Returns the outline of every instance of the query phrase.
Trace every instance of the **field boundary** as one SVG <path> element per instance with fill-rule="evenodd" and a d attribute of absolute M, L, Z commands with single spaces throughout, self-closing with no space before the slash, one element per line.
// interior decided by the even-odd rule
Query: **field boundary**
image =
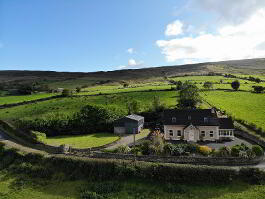
<path fill-rule="evenodd" d="M 203 165 L 224 166 L 239 166 L 256 165 L 260 163 L 263 159 L 263 156 L 249 159 L 251 158 L 231 157 L 202 157 L 180 156 L 169 156 L 143 155 L 139 156 L 132 154 L 123 154 L 113 153 L 94 151 L 96 152 L 92 152 L 89 154 L 80 154 L 80 156 L 84 158 L 109 159 L 123 160 L 140 161 L 148 162 L 165 163 L 185 164 L 198 165 Z M 78 155 L 79 154 L 74 154 L 69 153 L 65 155 L 78 156 Z"/>
<path fill-rule="evenodd" d="M 0 109 L 10 108 L 13 107 L 22 105 L 31 104 L 38 102 L 46 101 L 59 98 L 63 98 L 64 97 L 60 95 L 56 95 L 54 96 L 43 98 L 38 99 L 34 100 L 25 101 L 16 103 L 6 104 L 0 105 Z"/>

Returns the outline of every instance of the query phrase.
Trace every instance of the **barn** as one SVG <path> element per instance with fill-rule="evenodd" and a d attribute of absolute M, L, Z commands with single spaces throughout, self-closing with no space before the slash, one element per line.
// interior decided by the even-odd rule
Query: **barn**
<path fill-rule="evenodd" d="M 138 115 L 132 114 L 119 119 L 114 122 L 114 133 L 117 134 L 131 134 L 136 133 L 136 134 L 140 132 L 143 127 L 144 123 L 144 117 Z"/>

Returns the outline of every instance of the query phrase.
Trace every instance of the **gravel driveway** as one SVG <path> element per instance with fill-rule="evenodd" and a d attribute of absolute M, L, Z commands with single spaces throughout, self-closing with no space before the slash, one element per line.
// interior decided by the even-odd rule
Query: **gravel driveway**
<path fill-rule="evenodd" d="M 203 144 L 202 142 L 202 145 L 205 145 L 215 149 L 218 149 L 224 146 L 227 146 L 231 147 L 238 144 L 240 145 L 242 143 L 246 144 L 247 146 L 251 147 L 252 145 L 251 143 L 243 139 L 236 137 L 235 136 L 234 140 L 230 141 L 226 141 L 219 143 L 212 142 Z"/>

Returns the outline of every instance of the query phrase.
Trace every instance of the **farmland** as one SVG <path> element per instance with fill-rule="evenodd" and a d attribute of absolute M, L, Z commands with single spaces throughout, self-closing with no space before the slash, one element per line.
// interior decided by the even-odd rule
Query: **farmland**
<path fill-rule="evenodd" d="M 256 124 L 257 126 L 262 128 L 265 129 L 265 95 L 263 94 L 258 94 L 247 92 L 241 92 L 221 91 L 209 91 L 202 94 L 203 98 L 211 104 L 221 109 L 227 111 L 225 112 L 239 119 L 246 120 L 247 122 Z"/>
<path fill-rule="evenodd" d="M 101 104 L 105 105 L 114 104 L 121 107 L 125 109 L 128 101 L 133 99 L 139 101 L 141 104 L 141 110 L 144 111 L 149 109 L 151 105 L 154 96 L 159 96 L 162 103 L 164 103 L 168 108 L 176 106 L 176 101 L 177 91 L 165 91 L 159 92 L 153 91 L 151 92 L 139 92 L 123 93 L 112 95 L 87 96 L 74 97 L 53 99 L 48 101 L 41 102 L 32 104 L 19 106 L 7 109 L 0 110 L 0 118 L 7 120 L 15 120 L 19 118 L 23 118 L 28 117 L 32 118 L 43 117 L 43 116 L 60 114 L 71 115 L 78 111 L 87 104 Z"/>
<path fill-rule="evenodd" d="M 16 96 L 12 96 L 0 97 L 0 105 L 8 104 L 17 103 L 28 101 L 36 100 L 38 99 L 51 97 L 56 95 L 57 94 L 49 93 L 38 93 L 40 94 L 24 95 Z"/>

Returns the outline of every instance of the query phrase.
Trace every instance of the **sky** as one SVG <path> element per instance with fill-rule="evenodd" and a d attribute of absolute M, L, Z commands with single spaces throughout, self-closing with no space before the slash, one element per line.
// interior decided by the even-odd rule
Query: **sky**
<path fill-rule="evenodd" d="M 0 70 L 42 70 L 88 72 L 97 71 L 104 71 L 173 65 L 189 64 L 194 63 L 240 59 L 265 58 L 265 0 L 125 0 L 22 0 L 0 0 Z"/>

